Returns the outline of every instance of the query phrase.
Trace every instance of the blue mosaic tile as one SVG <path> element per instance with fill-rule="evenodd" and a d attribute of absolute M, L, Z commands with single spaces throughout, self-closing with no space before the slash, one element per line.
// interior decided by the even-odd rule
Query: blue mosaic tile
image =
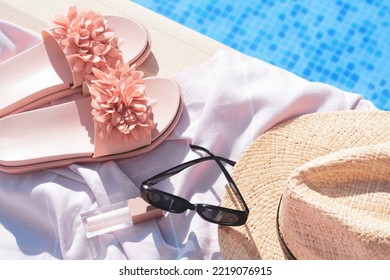
<path fill-rule="evenodd" d="M 133 0 L 141 5 L 210 37 L 244 53 L 261 59 L 312 81 L 325 82 L 347 91 L 359 93 L 371 101 L 379 108 L 385 110 L 390 110 L 390 1 L 372 0 L 334 0 L 322 1 L 302 0 L 298 1 L 284 0 L 255 0 L 251 1 L 221 0 Z"/>

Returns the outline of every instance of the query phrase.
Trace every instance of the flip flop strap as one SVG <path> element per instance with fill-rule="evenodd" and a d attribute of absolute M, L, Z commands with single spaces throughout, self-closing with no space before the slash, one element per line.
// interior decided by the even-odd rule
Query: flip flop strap
<path fill-rule="evenodd" d="M 92 71 L 93 68 L 104 70 L 108 67 L 114 68 L 118 62 L 123 62 L 122 54 L 118 47 L 118 39 L 110 28 L 106 19 L 98 13 L 89 10 L 78 12 L 76 7 L 70 7 L 66 16 L 58 16 L 53 20 L 54 26 L 42 32 L 42 35 L 48 55 L 53 66 L 60 77 L 74 88 L 82 85 L 84 81 L 89 82 L 94 78 Z"/>
<path fill-rule="evenodd" d="M 145 84 L 142 71 L 136 71 L 135 67 L 120 63 L 114 68 L 108 68 L 104 71 L 94 68 L 92 71 L 96 79 L 92 80 L 89 86 L 89 91 L 92 97 L 92 113 L 95 124 L 95 151 L 94 156 L 96 157 L 108 154 L 121 153 L 145 146 L 151 144 L 151 137 L 152 131 L 156 126 L 153 120 L 152 107 L 154 103 L 145 93 Z"/>
<path fill-rule="evenodd" d="M 135 66 L 131 67 L 124 63 L 122 54 L 118 47 L 118 39 L 110 28 L 106 19 L 98 13 L 91 11 L 77 11 L 76 7 L 70 7 L 66 16 L 58 16 L 53 20 L 54 26 L 42 32 L 43 39 L 50 59 L 54 68 L 62 79 L 74 87 L 83 85 L 83 92 L 92 95 L 92 112 L 94 123 L 94 142 L 95 148 L 94 157 L 98 157 L 127 152 L 151 144 L 151 132 L 155 127 L 152 117 L 152 106 L 153 102 L 145 93 L 145 86 L 142 78 L 143 72 L 135 70 Z"/>

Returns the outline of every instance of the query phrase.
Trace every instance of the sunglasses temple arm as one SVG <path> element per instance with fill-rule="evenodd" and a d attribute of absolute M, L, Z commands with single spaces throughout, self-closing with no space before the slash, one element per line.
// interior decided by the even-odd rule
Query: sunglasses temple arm
<path fill-rule="evenodd" d="M 215 157 L 219 159 L 219 160 L 224 162 L 232 166 L 235 166 L 236 162 L 232 160 L 222 157 L 218 156 Z"/>
<path fill-rule="evenodd" d="M 190 143 L 190 148 L 194 150 L 201 150 L 205 152 L 214 159 L 217 158 L 221 161 L 223 161 L 228 164 L 232 166 L 233 166 L 237 163 L 234 161 L 223 157 L 217 156 L 212 153 L 207 149 L 203 147 L 191 144 Z"/>
<path fill-rule="evenodd" d="M 148 185 L 153 185 L 158 183 L 170 177 L 179 173 L 184 169 L 189 167 L 190 166 L 194 164 L 190 161 L 179 165 L 160 173 L 152 177 L 143 183 L 145 183 Z"/>
<path fill-rule="evenodd" d="M 216 157 L 214 158 L 217 163 L 220 167 L 221 169 L 228 181 L 230 186 L 234 189 L 242 202 L 244 206 L 246 211 L 249 212 L 249 208 L 246 203 L 242 195 L 234 181 L 229 173 L 226 169 L 221 162 L 218 157 Z"/>
<path fill-rule="evenodd" d="M 183 170 L 191 166 L 206 160 L 215 159 L 214 156 L 208 156 L 210 157 L 205 157 L 189 161 L 169 169 L 156 175 L 152 177 L 143 183 L 151 186 L 181 172 Z M 224 158 L 221 158 L 221 160 L 230 164 L 234 165 L 236 163 L 232 161 Z"/>
<path fill-rule="evenodd" d="M 246 203 L 242 195 L 239 190 L 234 181 L 227 170 L 226 169 L 221 162 L 220 157 L 214 155 L 213 153 L 206 149 L 202 147 L 194 145 L 190 145 L 191 148 L 199 149 L 205 152 L 216 161 L 216 162 L 224 174 L 228 181 L 230 186 L 233 187 L 239 197 L 243 203 L 244 206 L 246 211 L 249 212 L 249 208 Z"/>

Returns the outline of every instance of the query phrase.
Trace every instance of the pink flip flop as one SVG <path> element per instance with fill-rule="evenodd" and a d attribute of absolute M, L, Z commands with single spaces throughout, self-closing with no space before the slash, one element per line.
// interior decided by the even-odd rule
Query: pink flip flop
<path fill-rule="evenodd" d="M 115 16 L 103 16 L 92 11 L 86 11 L 78 12 L 75 7 L 70 7 L 67 16 L 57 17 L 54 21 L 55 25 L 51 28 L 42 32 L 43 41 L 12 58 L 0 64 L 0 117 L 7 115 L 37 108 L 54 100 L 70 95 L 82 92 L 81 87 L 85 78 L 89 75 L 92 67 L 102 68 L 107 64 L 115 64 L 115 60 L 120 56 L 126 63 L 139 65 L 143 63 L 150 53 L 150 35 L 143 25 L 133 19 Z"/>
<path fill-rule="evenodd" d="M 83 97 L 71 102 L 6 116 L 0 120 L 0 171 L 11 173 L 27 172 L 63 166 L 74 163 L 95 162 L 125 158 L 139 155 L 147 152 L 158 146 L 172 131 L 180 118 L 183 107 L 181 90 L 174 80 L 159 77 L 143 78 L 141 72 L 125 65 L 125 70 L 117 69 L 113 70 L 109 73 L 94 69 L 97 80 L 91 80 L 90 89 L 91 96 Z"/>

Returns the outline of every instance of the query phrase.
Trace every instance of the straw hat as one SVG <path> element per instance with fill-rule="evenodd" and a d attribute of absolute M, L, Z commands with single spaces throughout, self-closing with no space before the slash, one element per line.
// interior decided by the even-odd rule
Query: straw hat
<path fill-rule="evenodd" d="M 294 257 L 298 259 L 390 259 L 390 112 L 376 111 L 341 111 L 306 115 L 284 122 L 269 130 L 253 142 L 238 161 L 233 171 L 233 177 L 251 211 L 247 223 L 239 227 L 219 227 L 218 232 L 222 258 L 227 259 L 284 259 Z M 227 190 L 223 197 L 222 205 L 229 207 L 238 207 L 238 203 L 231 191 Z"/>

